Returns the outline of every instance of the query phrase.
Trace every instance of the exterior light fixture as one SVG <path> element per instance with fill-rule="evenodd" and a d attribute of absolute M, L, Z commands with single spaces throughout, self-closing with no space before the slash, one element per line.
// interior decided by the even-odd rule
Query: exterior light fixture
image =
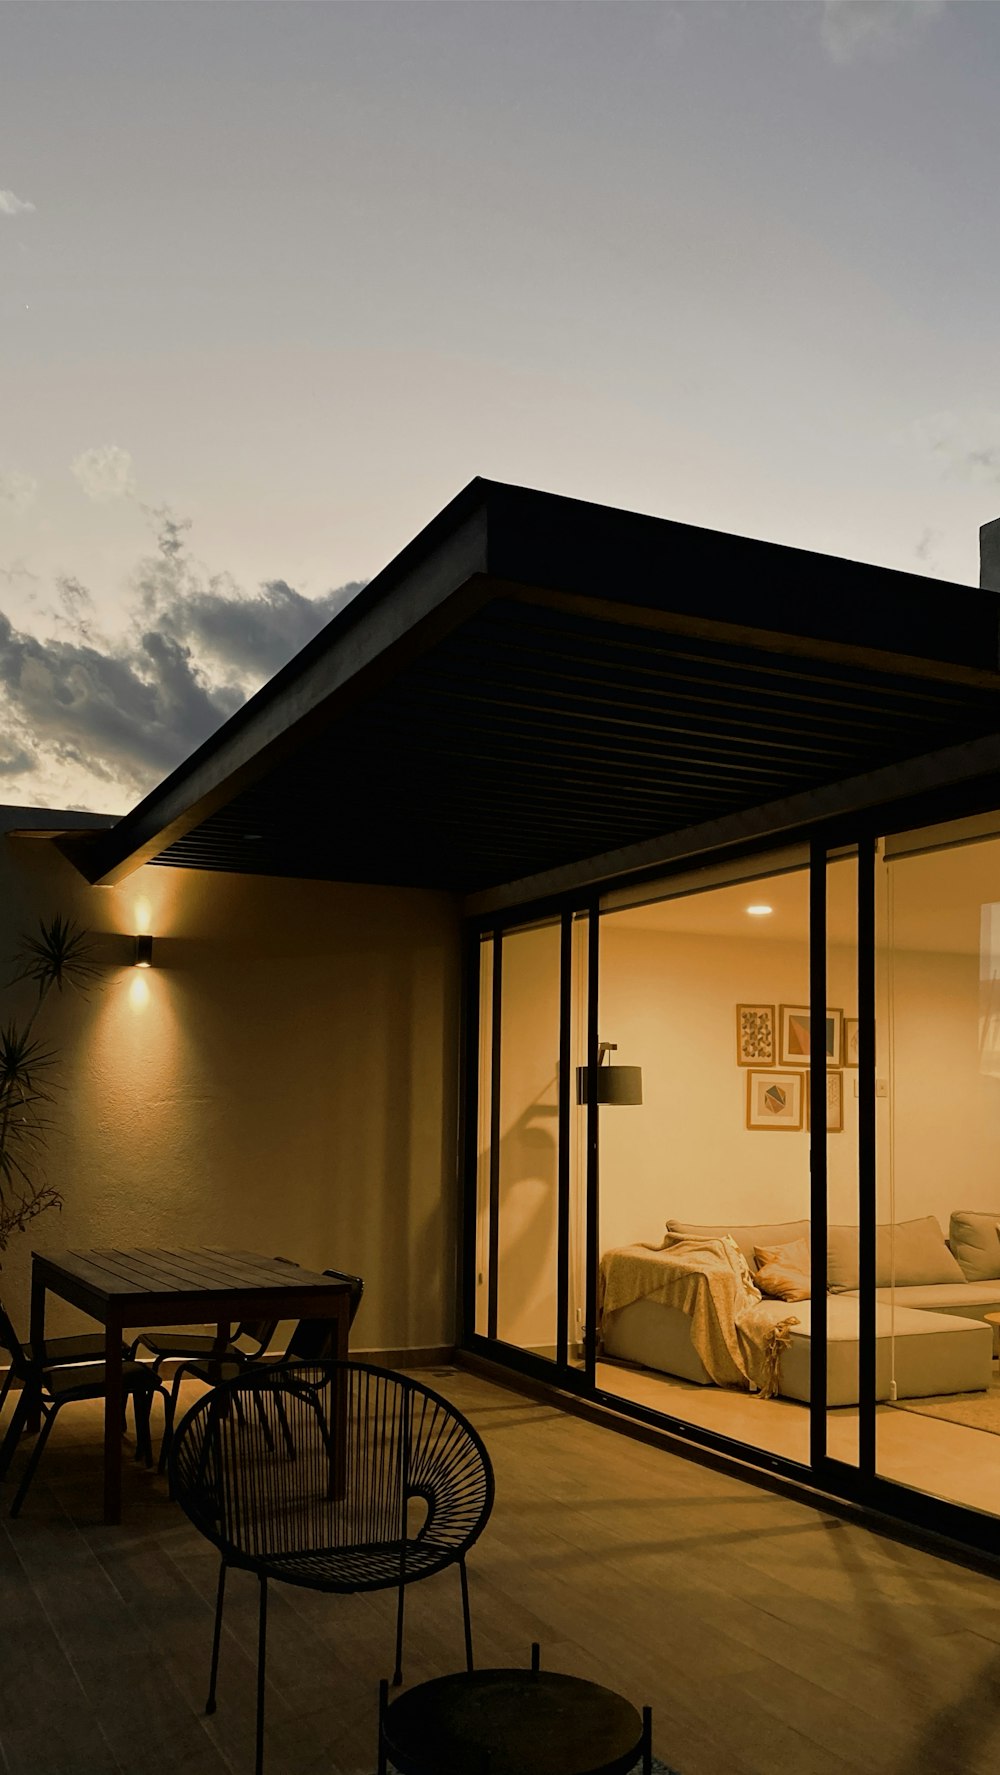
<path fill-rule="evenodd" d="M 153 937 L 150 933 L 136 934 L 135 941 L 134 965 L 138 968 L 149 968 L 153 965 L 152 958 Z"/>
<path fill-rule="evenodd" d="M 748 915 L 758 917 L 772 915 L 773 909 L 770 905 L 762 903 L 758 903 L 747 906 L 746 911 Z"/>
<path fill-rule="evenodd" d="M 618 1105 L 642 1105 L 642 1074 L 640 1066 L 623 1066 L 609 1063 L 605 1064 L 610 1053 L 617 1050 L 617 1044 L 603 1041 L 599 1043 L 599 1056 L 597 1072 L 597 1104 Z M 589 1067 L 583 1066 L 577 1068 L 577 1101 L 581 1104 L 587 1104 L 589 1093 Z"/>

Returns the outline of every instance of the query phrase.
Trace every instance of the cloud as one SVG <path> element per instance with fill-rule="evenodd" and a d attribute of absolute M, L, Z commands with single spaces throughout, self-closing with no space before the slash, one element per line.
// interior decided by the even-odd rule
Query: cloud
<path fill-rule="evenodd" d="M 35 204 L 29 200 L 19 198 L 13 191 L 5 188 L 0 188 L 0 215 L 11 217 L 26 213 L 31 213 L 35 211 Z"/>
<path fill-rule="evenodd" d="M 820 19 L 821 42 L 832 60 L 842 66 L 865 56 L 886 57 L 899 52 L 945 14 L 947 0 L 823 0 Z"/>
<path fill-rule="evenodd" d="M 102 504 L 132 496 L 135 490 L 135 483 L 132 459 L 127 451 L 113 444 L 91 448 L 78 455 L 71 464 L 71 470 L 86 496 L 96 503 Z"/>
<path fill-rule="evenodd" d="M 37 494 L 39 484 L 35 478 L 17 469 L 0 470 L 0 501 L 19 511 L 26 509 L 34 500 Z"/>
<path fill-rule="evenodd" d="M 988 412 L 962 415 L 945 412 L 919 419 L 914 426 L 917 441 L 946 476 L 978 485 L 995 485 L 1000 482 L 1000 414 Z"/>
<path fill-rule="evenodd" d="M 129 586 L 127 631 L 115 642 L 96 633 L 94 603 L 88 588 L 72 575 L 56 582 L 58 608 L 48 612 L 59 633 L 44 639 L 20 630 L 0 610 L 0 704 L 4 709 L 4 728 L 0 732 L 0 772 L 8 795 L 16 783 L 18 799 L 121 812 L 148 791 L 237 710 L 252 692 L 300 649 L 361 586 L 355 581 L 311 600 L 278 578 L 247 594 L 227 575 L 207 575 L 187 550 L 188 524 L 165 510 L 149 514 L 155 525 L 155 551 L 137 565 Z"/>

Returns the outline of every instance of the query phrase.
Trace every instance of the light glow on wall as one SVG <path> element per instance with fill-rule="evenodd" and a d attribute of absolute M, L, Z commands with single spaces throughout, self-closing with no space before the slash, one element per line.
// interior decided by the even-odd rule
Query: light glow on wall
<path fill-rule="evenodd" d="M 143 971 L 134 975 L 130 982 L 129 991 L 129 997 L 130 1003 L 134 1010 L 141 1011 L 149 1004 L 151 995 L 149 983 Z"/>
<path fill-rule="evenodd" d="M 756 917 L 761 917 L 771 915 L 773 911 L 772 906 L 762 903 L 750 904 L 746 909 L 748 915 Z"/>

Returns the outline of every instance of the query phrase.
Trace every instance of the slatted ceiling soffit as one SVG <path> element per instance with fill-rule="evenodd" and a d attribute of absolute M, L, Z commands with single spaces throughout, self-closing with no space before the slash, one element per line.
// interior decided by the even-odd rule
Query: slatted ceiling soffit
<path fill-rule="evenodd" d="M 482 501 L 484 554 L 473 574 L 465 550 L 455 587 L 436 599 L 434 619 L 409 649 L 399 640 L 362 680 L 310 706 L 293 665 L 257 700 L 191 760 L 201 798 L 183 815 L 184 768 L 169 781 L 171 818 L 156 832 L 157 791 L 122 826 L 115 865 L 115 833 L 98 840 L 88 874 L 129 861 L 125 827 L 147 831 L 146 860 L 171 866 L 481 891 L 960 744 L 1000 729 L 996 599 L 970 588 L 937 588 L 948 609 L 937 661 L 926 581 L 527 492 L 477 482 L 453 503 L 468 535 L 470 499 Z M 707 560 L 722 547 L 729 566 L 744 552 L 788 581 L 792 566 L 827 599 L 841 582 L 846 611 L 817 610 L 808 596 L 737 595 L 708 570 L 697 612 L 689 583 L 701 546 Z M 360 651 L 357 633 L 409 590 L 391 567 L 382 606 L 374 582 L 354 632 L 338 617 L 302 657 L 313 675 L 323 670 L 322 648 Z M 579 534 L 600 524 L 617 537 L 613 598 L 595 580 Z M 653 597 L 649 588 L 679 578 L 650 570 L 650 537 L 666 561 L 675 532 L 685 566 L 684 585 Z M 429 529 L 440 541 L 420 558 L 414 602 L 448 555 L 447 511 Z M 221 756 L 238 721 L 239 768 L 210 783 L 214 747 Z M 852 622 L 883 642 L 877 651 L 850 635 Z M 747 610 L 761 610 L 762 631 L 746 628 Z M 866 585 L 874 619 L 860 622 Z M 503 561 L 503 576 L 488 572 L 493 552 Z M 883 645 L 889 631 L 899 637 L 896 654 Z M 589 590 L 566 589 L 575 572 Z M 632 524 L 642 533 L 629 559 Z"/>

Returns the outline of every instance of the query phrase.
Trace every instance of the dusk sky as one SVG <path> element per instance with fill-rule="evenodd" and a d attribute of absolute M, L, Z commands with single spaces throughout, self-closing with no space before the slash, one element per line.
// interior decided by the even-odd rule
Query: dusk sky
<path fill-rule="evenodd" d="M 1000 7 L 987 0 L 485 0 L 64 5 L 6 2 L 0 17 L 0 801 L 124 812 L 216 727 L 475 474 L 972 584 L 978 581 L 978 525 L 1000 515 Z"/>

